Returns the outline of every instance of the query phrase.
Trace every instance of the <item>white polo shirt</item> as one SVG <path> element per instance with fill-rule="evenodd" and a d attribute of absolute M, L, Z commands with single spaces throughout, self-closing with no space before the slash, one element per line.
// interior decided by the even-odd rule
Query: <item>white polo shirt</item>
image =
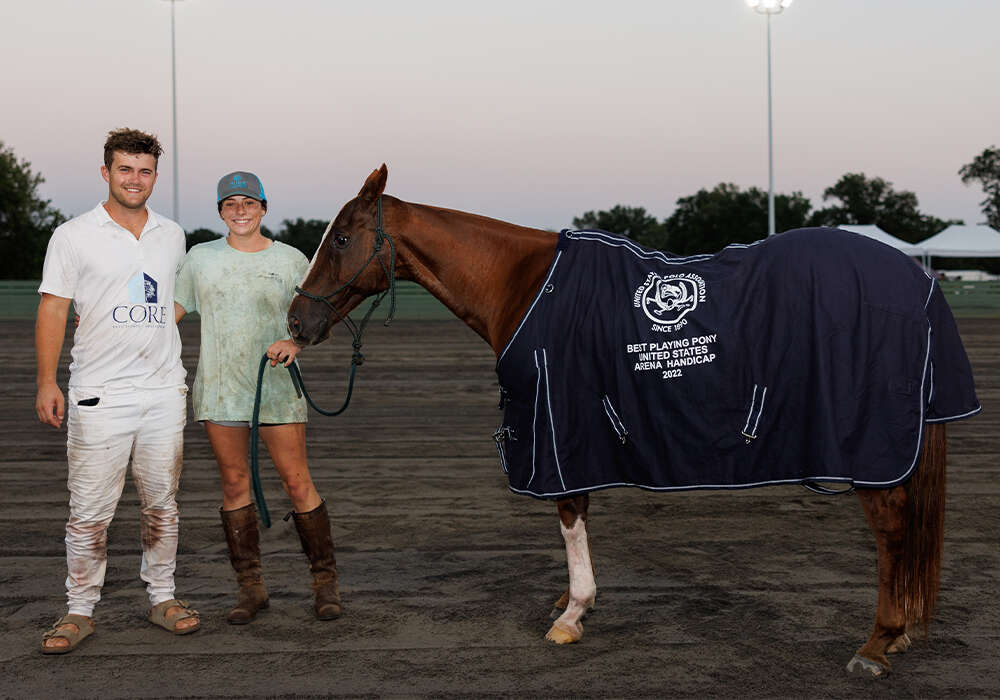
<path fill-rule="evenodd" d="M 96 208 L 61 225 L 54 232 L 48 244 L 39 292 L 72 299 L 80 320 L 73 341 L 70 386 L 94 388 L 159 388 L 183 385 L 186 374 L 180 358 L 181 345 L 173 308 L 175 276 L 185 254 L 185 236 L 178 224 L 147 209 L 148 218 L 139 238 L 112 220 L 100 203 Z"/>

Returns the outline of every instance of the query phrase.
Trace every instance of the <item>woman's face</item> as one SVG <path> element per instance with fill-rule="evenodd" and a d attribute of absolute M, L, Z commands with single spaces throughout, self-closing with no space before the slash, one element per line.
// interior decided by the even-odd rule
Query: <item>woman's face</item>
<path fill-rule="evenodd" d="M 235 195 L 223 200 L 220 215 L 231 233 L 237 235 L 247 235 L 259 233 L 262 218 L 266 212 L 261 202 L 249 197 L 239 195 Z"/>

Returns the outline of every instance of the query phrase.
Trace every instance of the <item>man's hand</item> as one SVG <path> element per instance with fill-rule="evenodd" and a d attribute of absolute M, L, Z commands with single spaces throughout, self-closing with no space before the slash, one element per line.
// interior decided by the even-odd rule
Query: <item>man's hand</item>
<path fill-rule="evenodd" d="M 65 399 L 56 382 L 57 369 L 64 337 L 71 299 L 43 293 L 39 305 L 36 320 L 35 336 L 37 367 L 37 380 L 36 411 L 39 421 L 59 429 L 64 418 L 65 406 Z"/>
<path fill-rule="evenodd" d="M 39 386 L 36 398 L 36 411 L 39 421 L 59 429 L 64 418 L 65 404 L 64 396 L 56 383 Z"/>
<path fill-rule="evenodd" d="M 270 346 L 266 352 L 267 357 L 271 360 L 271 367 L 276 366 L 278 362 L 282 362 L 285 367 L 289 366 L 294 360 L 301 348 L 289 339 L 277 341 Z"/>

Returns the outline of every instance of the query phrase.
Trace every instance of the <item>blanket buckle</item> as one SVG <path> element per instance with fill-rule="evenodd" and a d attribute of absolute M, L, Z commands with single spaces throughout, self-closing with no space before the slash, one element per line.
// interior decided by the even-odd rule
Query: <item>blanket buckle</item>
<path fill-rule="evenodd" d="M 513 434 L 513 429 L 508 426 L 501 426 L 493 435 L 495 442 L 500 445 L 501 441 L 508 440 L 516 440 Z"/>

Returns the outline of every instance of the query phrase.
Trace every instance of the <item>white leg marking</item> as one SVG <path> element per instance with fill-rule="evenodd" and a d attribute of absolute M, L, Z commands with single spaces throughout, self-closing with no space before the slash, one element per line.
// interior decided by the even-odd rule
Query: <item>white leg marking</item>
<path fill-rule="evenodd" d="M 554 625 L 577 635 L 582 635 L 582 627 L 580 620 L 589 608 L 593 607 L 596 597 L 596 583 L 594 578 L 588 539 L 584 520 L 578 517 L 572 527 L 567 529 L 560 520 L 560 528 L 565 541 L 570 584 L 570 597 L 565 612 L 555 621 Z"/>

